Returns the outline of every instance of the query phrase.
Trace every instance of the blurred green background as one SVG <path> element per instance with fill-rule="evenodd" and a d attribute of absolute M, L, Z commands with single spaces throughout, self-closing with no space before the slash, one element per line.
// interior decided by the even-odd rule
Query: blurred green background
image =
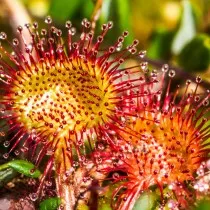
<path fill-rule="evenodd" d="M 206 89 L 210 89 L 210 0 L 123 0 L 0 0 L 0 31 L 6 32 L 9 40 L 16 37 L 16 27 L 29 22 L 38 21 L 40 29 L 47 27 L 43 19 L 49 14 L 53 19 L 54 24 L 65 32 L 65 20 L 71 20 L 77 31 L 81 31 L 81 22 L 84 17 L 92 20 L 94 16 L 97 19 L 96 34 L 98 34 L 101 24 L 105 23 L 110 20 L 114 21 L 114 26 L 107 36 L 104 43 L 108 45 L 113 43 L 124 30 L 129 30 L 129 37 L 125 39 L 125 44 L 131 44 L 134 39 L 138 39 L 139 43 L 138 50 L 147 50 L 148 61 L 160 68 L 163 63 L 169 63 L 176 67 L 178 74 L 178 78 L 184 81 L 188 78 L 195 79 L 196 75 L 201 75 L 204 80 L 204 85 Z M 197 210 L 209 210 L 209 201 L 203 201 L 198 206 Z M 9 45 L 6 41 L 3 45 Z M 137 205 L 142 206 L 141 202 Z"/>
<path fill-rule="evenodd" d="M 15 27 L 20 24 L 27 22 L 36 20 L 42 27 L 46 27 L 43 20 L 46 15 L 51 15 L 56 26 L 64 30 L 66 20 L 70 19 L 79 32 L 81 20 L 85 17 L 91 20 L 95 14 L 98 14 L 96 30 L 99 30 L 101 24 L 110 20 L 114 21 L 114 28 L 109 34 L 105 42 L 107 44 L 113 43 L 116 39 L 124 30 L 128 30 L 130 35 L 126 40 L 126 44 L 131 43 L 134 38 L 140 40 L 139 49 L 146 49 L 149 58 L 160 62 L 168 62 L 180 68 L 189 74 L 198 73 L 204 75 L 205 80 L 210 81 L 210 0 L 146 0 L 148 1 L 140 0 L 0 0 L 0 25 L 1 31 L 7 32 L 9 38 L 14 37 Z"/>

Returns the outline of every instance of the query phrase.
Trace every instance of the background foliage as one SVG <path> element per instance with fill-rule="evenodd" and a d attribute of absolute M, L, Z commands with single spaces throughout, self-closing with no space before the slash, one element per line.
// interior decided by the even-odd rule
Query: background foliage
<path fill-rule="evenodd" d="M 140 40 L 139 49 L 147 49 L 148 60 L 154 65 L 159 67 L 164 63 L 170 63 L 177 71 L 178 77 L 183 79 L 188 78 L 194 79 L 195 74 L 200 74 L 204 80 L 204 86 L 210 90 L 210 0 L 184 0 L 180 1 L 176 0 L 146 0 L 148 1 L 140 0 L 13 0 L 13 3 L 17 1 L 23 10 L 19 11 L 19 7 L 15 8 L 15 4 L 8 6 L 7 4 L 9 0 L 0 0 L 0 30 L 6 32 L 9 38 L 15 37 L 16 26 L 26 22 L 36 20 L 44 28 L 43 18 L 47 15 L 51 15 L 56 26 L 65 31 L 65 21 L 70 19 L 79 32 L 81 20 L 85 17 L 91 20 L 95 17 L 96 12 L 100 12 L 97 21 L 96 30 L 100 30 L 100 24 L 112 20 L 114 23 L 114 27 L 104 42 L 107 44 L 113 43 L 120 34 L 125 30 L 129 30 L 129 36 L 125 44 L 131 43 L 134 38 Z M 18 161 L 10 164 L 6 163 L 7 171 L 3 167 L 0 171 L 0 188 L 6 182 L 8 182 L 19 173 L 30 176 L 28 170 L 32 167 L 28 162 L 20 165 Z M 136 204 L 135 209 L 139 209 L 138 205 L 145 209 L 151 209 L 156 199 L 155 195 L 146 194 L 140 198 Z M 53 197 L 52 200 L 41 203 L 42 209 L 47 209 L 47 205 L 55 205 L 59 202 Z M 205 210 L 210 209 L 209 202 L 204 200 L 198 206 L 197 210 Z M 100 206 L 101 209 L 109 209 L 106 204 Z M 1 159 L 1 165 L 5 166 L 3 159 Z M 39 176 L 40 171 L 36 171 L 35 175 Z M 5 148 L 1 147 L 1 154 Z"/>
<path fill-rule="evenodd" d="M 85 17 L 92 20 L 94 11 L 98 4 L 102 3 L 101 12 L 98 19 L 98 23 L 103 23 L 112 20 L 115 26 L 107 40 L 111 43 L 123 30 L 127 30 L 131 33 L 125 44 L 130 43 L 136 37 L 140 42 L 140 48 L 147 49 L 149 58 L 172 62 L 172 63 L 184 68 L 187 72 L 201 71 L 206 74 L 209 69 L 210 52 L 210 43 L 209 39 L 210 29 L 210 0 L 164 0 L 160 1 L 154 0 L 148 0 L 146 3 L 142 0 L 58 0 L 18 0 L 22 5 L 28 14 L 31 20 L 39 20 L 40 24 L 46 15 L 51 15 L 54 21 L 60 28 L 64 28 L 64 24 L 65 20 L 70 19 L 79 31 L 81 20 Z M 8 18 L 7 9 L 4 4 L 7 0 L 2 0 L 0 4 L 2 4 L 0 11 L 0 26 L 3 31 L 10 32 L 12 24 Z M 22 14 L 17 12 L 21 19 Z M 100 24 L 97 24 L 98 29 Z M 209 80 L 209 74 L 207 79 Z"/>

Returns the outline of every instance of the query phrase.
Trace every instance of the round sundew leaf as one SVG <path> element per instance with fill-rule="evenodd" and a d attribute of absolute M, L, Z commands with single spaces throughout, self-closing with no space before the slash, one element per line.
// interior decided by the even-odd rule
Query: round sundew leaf
<path fill-rule="evenodd" d="M 138 209 L 145 210 L 149 210 L 154 209 L 157 204 L 157 202 L 159 199 L 159 195 L 155 194 L 157 193 L 151 192 L 146 192 L 142 194 L 136 202 L 134 206 L 133 210 L 140 210 Z"/>
<path fill-rule="evenodd" d="M 39 178 L 41 174 L 41 172 L 37 169 L 35 169 L 35 166 L 31 163 L 27 161 L 23 160 L 13 160 L 9 162 L 8 161 L 7 165 L 18 172 L 24 174 L 26 176 L 34 178 Z"/>
<path fill-rule="evenodd" d="M 181 66 L 185 69 L 189 71 L 205 71 L 208 67 L 210 64 L 210 36 L 209 36 L 205 34 L 199 34 L 185 46 L 181 52 L 178 57 L 178 61 Z"/>
<path fill-rule="evenodd" d="M 52 197 L 52 198 L 47 199 L 41 202 L 39 206 L 39 209 L 42 210 L 54 210 L 58 209 L 58 208 L 61 203 L 61 202 L 60 198 L 56 197 Z"/>
<path fill-rule="evenodd" d="M 10 168 L 7 168 L 7 169 L 0 171 L 0 187 L 2 187 L 7 183 L 11 181 L 17 174 L 17 173 L 14 169 Z"/>

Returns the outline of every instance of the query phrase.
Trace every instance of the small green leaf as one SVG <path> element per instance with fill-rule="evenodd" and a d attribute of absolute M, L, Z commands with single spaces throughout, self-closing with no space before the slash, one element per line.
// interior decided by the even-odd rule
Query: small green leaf
<path fill-rule="evenodd" d="M 188 0 L 183 0 L 182 2 L 183 6 L 183 10 L 180 24 L 179 28 L 175 36 L 172 46 L 172 52 L 177 55 L 188 42 L 194 37 L 196 33 L 195 18 L 193 14 L 193 10 L 191 2 Z"/>
<path fill-rule="evenodd" d="M 197 207 L 196 206 L 195 210 L 209 210 L 210 208 L 210 200 L 204 200 L 206 199 L 202 200 L 201 203 L 200 201 Z"/>
<path fill-rule="evenodd" d="M 191 41 L 185 46 L 181 52 L 178 57 L 178 63 L 185 69 L 189 71 L 205 71 L 208 67 L 210 64 L 210 36 L 203 34 L 199 34 L 201 35 L 198 35 Z"/>
<path fill-rule="evenodd" d="M 60 198 L 56 197 L 52 197 L 52 198 L 47 199 L 41 202 L 39 206 L 39 209 L 42 210 L 57 210 L 59 206 L 61 203 L 61 202 Z"/>
<path fill-rule="evenodd" d="M 13 160 L 9 162 L 8 161 L 7 165 L 18 172 L 23 174 L 29 177 L 38 178 L 41 174 L 41 172 L 37 169 L 35 169 L 35 166 L 31 163 L 27 161 L 23 160 Z"/>
<path fill-rule="evenodd" d="M 77 10 L 80 6 L 83 1 L 75 0 L 52 0 L 51 3 L 50 10 L 49 14 L 54 18 L 59 21 L 65 21 L 69 18 L 71 18 L 75 13 L 76 15 Z"/>
<path fill-rule="evenodd" d="M 7 183 L 11 181 L 17 174 L 17 173 L 14 169 L 10 168 L 7 168 L 7 169 L 0 171 L 0 187 L 2 187 Z"/>
<path fill-rule="evenodd" d="M 153 59 L 156 59 L 169 60 L 171 53 L 171 48 L 172 42 L 174 35 L 174 31 L 168 31 L 167 29 L 161 28 L 160 28 L 153 33 L 151 42 L 149 47 L 147 51 L 147 56 Z"/>
<path fill-rule="evenodd" d="M 134 206 L 133 210 L 140 210 L 138 209 L 145 210 L 149 210 L 154 209 L 157 204 L 157 202 L 159 199 L 159 195 L 155 194 L 157 193 L 151 192 L 146 192 L 142 194 L 136 202 Z"/>

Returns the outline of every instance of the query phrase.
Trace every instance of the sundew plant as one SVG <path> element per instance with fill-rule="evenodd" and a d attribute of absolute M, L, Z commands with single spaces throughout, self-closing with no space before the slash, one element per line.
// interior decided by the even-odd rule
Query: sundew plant
<path fill-rule="evenodd" d="M 209 209 L 210 181 L 210 108 L 209 104 L 210 96 L 209 74 L 210 52 L 210 38 L 208 32 L 208 23 L 196 32 L 196 22 L 193 15 L 195 5 L 187 0 L 166 5 L 167 10 L 180 11 L 174 28 L 157 29 L 148 44 L 147 50 L 143 49 L 141 41 L 133 38 L 129 1 L 97 1 L 85 3 L 75 3 L 73 12 L 69 2 L 50 2 L 40 1 L 40 8 L 49 6 L 48 15 L 41 20 L 27 22 L 30 14 L 36 16 L 32 8 L 28 15 L 22 2 L 15 1 L 14 5 L 5 0 L 1 3 L 9 12 L 12 19 L 17 22 L 17 26 L 12 26 L 15 32 L 0 32 L 1 43 L 0 48 L 0 122 L 1 145 L 0 185 L 3 199 L 7 200 L 6 204 L 2 204 L 1 209 L 59 209 L 72 210 L 76 209 L 141 210 L 158 209 L 162 210 L 195 209 Z M 25 23 L 19 26 L 16 10 L 21 10 Z M 110 21 L 103 17 L 116 13 L 119 17 Z M 58 12 L 67 10 L 66 15 Z M 205 9 L 200 5 L 200 10 Z M 72 20 L 66 20 L 71 16 Z M 29 1 L 26 5 L 30 7 Z"/>

